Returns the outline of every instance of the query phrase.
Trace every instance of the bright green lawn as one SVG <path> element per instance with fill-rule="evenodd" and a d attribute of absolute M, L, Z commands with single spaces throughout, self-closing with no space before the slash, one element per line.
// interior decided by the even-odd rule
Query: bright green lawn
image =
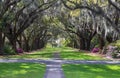
<path fill-rule="evenodd" d="M 102 56 L 95 56 L 89 55 L 90 53 L 89 54 L 85 52 L 79 51 L 75 49 L 71 48 L 73 49 L 69 48 L 71 49 L 68 48 L 61 50 L 61 54 L 60 52 L 61 58 L 66 59 L 79 60 L 105 60 L 107 59 L 100 57 Z"/>
<path fill-rule="evenodd" d="M 81 64 L 79 65 L 63 65 L 63 68 L 65 75 L 66 78 L 120 78 L 120 65 L 99 65 L 95 64 L 97 65 L 91 65 Z"/>
<path fill-rule="evenodd" d="M 46 68 L 45 65 L 41 64 L 27 63 L 0 63 L 0 78 L 43 78 L 44 77 L 45 69 Z"/>
<path fill-rule="evenodd" d="M 22 58 L 20 59 L 27 58 L 38 58 L 47 59 L 52 57 L 53 52 L 55 52 L 57 48 L 47 48 L 37 51 L 25 54 L 17 55 L 3 56 L 0 57 L 3 58 Z"/>

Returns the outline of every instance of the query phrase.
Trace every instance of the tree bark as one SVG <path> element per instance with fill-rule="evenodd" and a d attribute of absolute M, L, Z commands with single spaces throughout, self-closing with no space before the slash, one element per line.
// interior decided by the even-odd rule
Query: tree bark
<path fill-rule="evenodd" d="M 99 46 L 101 50 L 100 53 L 102 53 L 102 49 L 103 49 L 105 45 L 105 41 L 103 37 L 100 35 L 98 35 L 99 39 L 98 37 L 99 41 L 100 46 Z"/>
<path fill-rule="evenodd" d="M 12 44 L 12 48 L 16 51 L 17 51 L 16 42 L 16 40 L 14 40 L 10 43 Z"/>
<path fill-rule="evenodd" d="M 20 34 L 18 43 L 20 48 L 22 48 L 22 34 L 21 36 Z"/>
<path fill-rule="evenodd" d="M 89 52 L 90 49 L 91 39 L 89 39 L 81 38 L 80 41 L 80 49 L 83 50 L 88 50 Z"/>
<path fill-rule="evenodd" d="M 85 50 L 85 42 L 84 38 L 80 38 L 80 48 L 81 50 Z"/>
<path fill-rule="evenodd" d="M 4 45 L 3 46 L 4 42 L 3 44 L 2 32 L 2 29 L 0 27 L 0 55 L 4 54 L 3 53 L 3 49 Z"/>
<path fill-rule="evenodd" d="M 29 42 L 27 41 L 25 41 L 25 51 L 28 52 L 29 52 L 30 48 L 29 46 Z"/>
<path fill-rule="evenodd" d="M 85 50 L 89 50 L 88 51 L 90 50 L 91 39 L 88 39 L 84 42 L 86 42 L 86 45 Z"/>
<path fill-rule="evenodd" d="M 15 52 L 17 52 L 17 48 L 16 45 L 17 39 L 9 38 L 8 38 L 13 50 L 15 50 Z"/>

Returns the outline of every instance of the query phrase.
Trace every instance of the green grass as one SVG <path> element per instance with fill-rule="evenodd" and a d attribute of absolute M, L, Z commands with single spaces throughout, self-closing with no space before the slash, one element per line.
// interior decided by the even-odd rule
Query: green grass
<path fill-rule="evenodd" d="M 0 78 L 43 78 L 44 77 L 45 69 L 46 69 L 45 65 L 41 64 L 31 63 L 0 63 Z"/>
<path fill-rule="evenodd" d="M 37 59 L 38 58 L 43 59 L 47 59 L 52 57 L 53 52 L 54 52 L 58 49 L 56 48 L 47 48 L 37 51 L 25 54 L 17 55 L 13 55 L 5 56 L 1 56 L 0 58 L 17 58 L 21 59 L 30 58 L 36 58 Z"/>
<path fill-rule="evenodd" d="M 108 60 L 100 56 L 96 56 L 92 55 L 92 52 L 90 56 L 90 53 L 82 52 L 84 51 L 79 51 L 75 49 L 71 48 L 68 48 L 61 50 L 61 54 L 60 52 L 61 58 L 65 59 L 78 60 Z"/>
<path fill-rule="evenodd" d="M 63 65 L 63 68 L 65 75 L 66 78 L 120 78 L 120 65 L 97 65 L 99 64 L 89 65 L 83 64 L 77 65 L 79 64 L 74 65 L 70 64 L 71 65 Z"/>
<path fill-rule="evenodd" d="M 87 55 L 89 54 L 85 52 L 81 52 L 76 49 L 68 47 L 64 47 L 56 48 L 58 47 L 51 48 L 53 47 L 48 47 L 46 48 L 45 48 L 41 50 L 29 53 L 29 54 L 15 55 L 5 56 L 1 56 L 0 58 L 13 58 L 17 59 L 15 58 L 20 59 L 30 58 L 39 59 L 48 59 L 53 57 L 53 53 L 56 52 L 60 52 L 60 55 L 62 59 L 66 59 L 77 60 L 106 60 L 106 59 L 99 56 L 95 56 Z"/>

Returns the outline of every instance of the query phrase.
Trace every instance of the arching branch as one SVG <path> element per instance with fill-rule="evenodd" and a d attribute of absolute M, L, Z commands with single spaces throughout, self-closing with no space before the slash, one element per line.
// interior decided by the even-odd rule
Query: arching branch
<path fill-rule="evenodd" d="M 108 0 L 109 4 L 110 4 L 114 7 L 119 11 L 120 11 L 120 7 L 115 4 L 115 3 L 110 0 Z M 120 6 L 120 3 L 119 4 Z"/>
<path fill-rule="evenodd" d="M 95 15 L 99 15 L 103 17 L 111 24 L 112 28 L 118 32 L 120 32 L 118 28 L 115 24 L 107 15 L 108 14 L 104 14 L 106 13 L 101 9 L 103 8 L 97 5 L 93 5 L 92 7 L 87 5 L 88 6 L 84 5 L 78 4 L 72 1 L 68 0 L 62 0 L 62 2 L 66 8 L 70 9 L 71 10 L 82 9 L 86 9 L 92 11 L 90 12 L 97 14 Z M 75 6 L 72 7 L 66 4 L 67 1 L 75 5 Z M 94 6 L 95 8 L 96 9 L 93 8 Z"/>

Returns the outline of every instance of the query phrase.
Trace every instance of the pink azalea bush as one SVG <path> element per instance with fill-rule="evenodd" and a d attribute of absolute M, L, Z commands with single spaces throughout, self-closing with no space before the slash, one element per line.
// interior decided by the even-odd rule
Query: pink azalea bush
<path fill-rule="evenodd" d="M 93 48 L 92 50 L 92 54 L 93 53 L 99 52 L 99 48 Z"/>
<path fill-rule="evenodd" d="M 17 53 L 23 53 L 23 49 L 22 48 L 18 48 L 17 51 Z"/>

